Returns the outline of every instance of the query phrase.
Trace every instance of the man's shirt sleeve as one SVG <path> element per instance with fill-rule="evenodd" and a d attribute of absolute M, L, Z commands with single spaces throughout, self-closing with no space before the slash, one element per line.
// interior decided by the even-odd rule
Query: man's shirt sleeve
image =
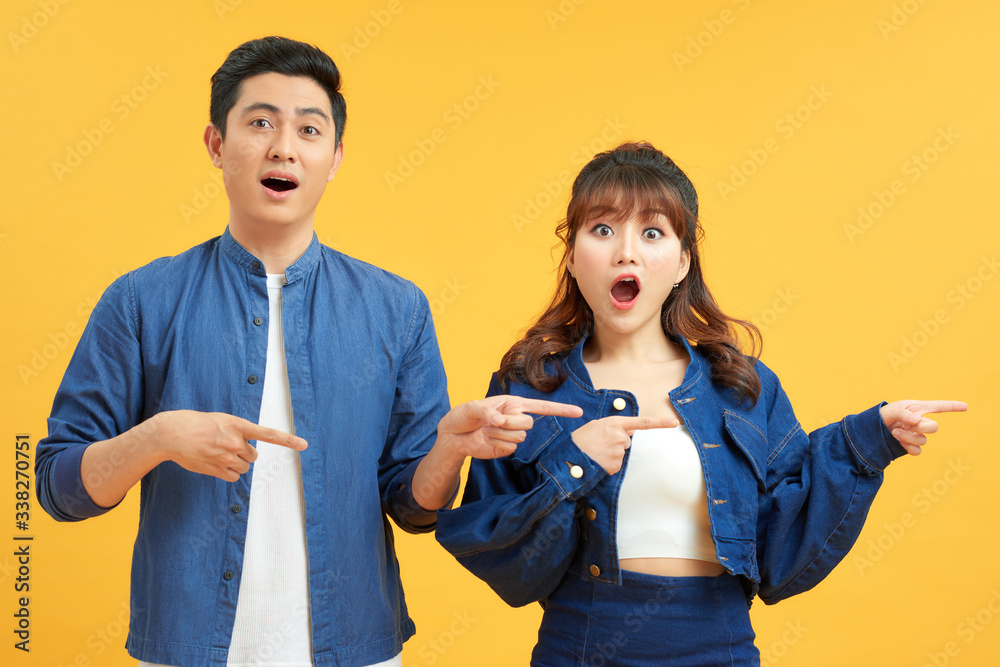
<path fill-rule="evenodd" d="M 59 521 L 76 521 L 100 515 L 111 509 L 100 507 L 92 501 L 83 484 L 80 465 L 84 450 L 92 443 L 119 435 L 140 421 L 143 402 L 142 369 L 131 274 L 125 274 L 108 288 L 95 308 L 75 350 L 55 398 L 48 424 L 48 436 L 39 443 L 36 462 L 36 489 L 40 503 L 49 514 Z M 110 474 L 111 469 L 95 472 L 97 476 Z"/>
<path fill-rule="evenodd" d="M 379 467 L 379 483 L 384 510 L 400 527 L 409 532 L 429 532 L 435 528 L 437 512 L 425 510 L 414 500 L 412 485 L 414 473 L 420 461 L 429 451 L 436 439 L 438 423 L 450 408 L 447 390 L 447 383 L 427 298 L 411 283 L 413 306 L 406 328 L 405 347 L 407 351 L 397 374 L 392 413 L 387 437 Z"/>

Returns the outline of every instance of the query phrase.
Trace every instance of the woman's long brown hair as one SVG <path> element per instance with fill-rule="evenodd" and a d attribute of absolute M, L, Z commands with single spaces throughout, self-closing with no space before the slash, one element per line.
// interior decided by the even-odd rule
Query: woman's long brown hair
<path fill-rule="evenodd" d="M 760 393 L 760 381 L 753 364 L 762 346 L 760 332 L 752 323 L 724 315 L 703 280 L 699 248 L 703 232 L 699 223 L 697 194 L 691 181 L 671 159 L 648 143 L 625 143 L 615 149 L 599 154 L 584 167 L 574 183 L 566 217 L 555 230 L 563 246 L 556 290 L 544 312 L 525 334 L 503 357 L 498 375 L 502 387 L 508 388 L 511 382 L 525 383 L 541 391 L 550 392 L 562 384 L 566 376 L 560 355 L 569 351 L 592 330 L 594 315 L 567 268 L 567 260 L 578 232 L 588 220 L 609 214 L 626 220 L 635 213 L 642 217 L 661 212 L 669 219 L 684 249 L 690 253 L 690 267 L 686 276 L 670 294 L 661 308 L 661 323 L 665 334 L 684 337 L 710 360 L 713 380 L 736 391 L 739 397 L 755 403 Z M 741 326 L 750 338 L 751 357 L 743 355 L 736 332 Z"/>

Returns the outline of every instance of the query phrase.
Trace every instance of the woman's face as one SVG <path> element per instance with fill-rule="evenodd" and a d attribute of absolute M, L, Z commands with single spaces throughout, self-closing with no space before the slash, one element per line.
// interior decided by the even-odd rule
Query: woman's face
<path fill-rule="evenodd" d="M 641 216 L 637 213 L 623 220 L 605 216 L 588 219 L 578 230 L 566 264 L 574 276 L 583 296 L 594 313 L 595 328 L 619 334 L 628 334 L 655 329 L 661 331 L 660 318 L 661 308 L 676 283 L 686 276 L 689 265 L 689 253 L 681 248 L 681 243 L 667 217 L 660 213 Z"/>

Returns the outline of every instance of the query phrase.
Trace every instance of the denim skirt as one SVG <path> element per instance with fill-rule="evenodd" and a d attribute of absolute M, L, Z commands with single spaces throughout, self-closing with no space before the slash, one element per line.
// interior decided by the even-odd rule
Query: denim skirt
<path fill-rule="evenodd" d="M 575 574 L 567 574 L 560 585 L 546 601 L 538 642 L 532 654 L 531 665 L 535 667 L 568 667 L 759 666 L 760 658 L 754 640 L 745 593 L 739 581 L 728 573 L 713 577 L 667 577 L 622 571 L 622 586 L 582 579 Z"/>

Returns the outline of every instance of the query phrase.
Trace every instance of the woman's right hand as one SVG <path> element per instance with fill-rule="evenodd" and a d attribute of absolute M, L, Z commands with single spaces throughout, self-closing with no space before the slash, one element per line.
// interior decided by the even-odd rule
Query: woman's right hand
<path fill-rule="evenodd" d="M 611 416 L 591 421 L 572 432 L 572 438 L 577 447 L 602 467 L 609 474 L 615 474 L 621 469 L 625 450 L 631 445 L 631 435 L 638 430 L 675 427 L 679 425 L 678 419 L 670 417 L 653 417 Z"/>

